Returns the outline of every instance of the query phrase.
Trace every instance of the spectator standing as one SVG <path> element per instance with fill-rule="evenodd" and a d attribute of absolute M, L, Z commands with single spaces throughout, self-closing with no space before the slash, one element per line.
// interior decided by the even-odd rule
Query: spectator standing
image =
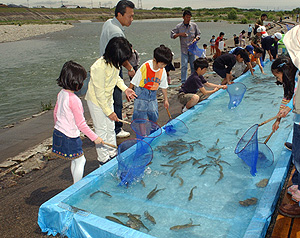
<path fill-rule="evenodd" d="M 201 33 L 196 23 L 192 22 L 191 21 L 192 14 L 189 10 L 185 10 L 183 13 L 183 22 L 179 23 L 172 31 L 171 29 L 171 38 L 173 39 L 177 39 L 175 38 L 180 37 L 181 52 L 181 81 L 182 85 L 186 80 L 187 76 L 188 63 L 190 63 L 191 72 L 194 72 L 194 68 L 193 63 L 195 59 L 195 55 L 188 51 L 188 46 L 196 41 L 200 40 L 200 37 Z"/>

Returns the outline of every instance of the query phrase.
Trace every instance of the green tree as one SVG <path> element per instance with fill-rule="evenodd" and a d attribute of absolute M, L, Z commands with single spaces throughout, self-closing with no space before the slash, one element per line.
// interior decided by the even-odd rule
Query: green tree
<path fill-rule="evenodd" d="M 234 9 L 232 9 L 228 14 L 228 19 L 231 20 L 236 20 L 237 18 L 237 11 Z"/>

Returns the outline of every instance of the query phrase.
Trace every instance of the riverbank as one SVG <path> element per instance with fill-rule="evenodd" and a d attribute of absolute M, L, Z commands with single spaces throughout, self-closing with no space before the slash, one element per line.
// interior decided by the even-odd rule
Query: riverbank
<path fill-rule="evenodd" d="M 74 27 L 70 24 L 49 24 L 41 25 L 29 24 L 27 25 L 0 25 L 0 43 L 7 42 L 9 42 L 21 40 L 27 38 L 45 34 L 68 29 Z"/>

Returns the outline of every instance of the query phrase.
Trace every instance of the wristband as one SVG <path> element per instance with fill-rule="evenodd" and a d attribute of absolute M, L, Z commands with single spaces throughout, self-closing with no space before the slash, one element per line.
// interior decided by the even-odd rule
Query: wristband
<path fill-rule="evenodd" d="M 133 67 L 132 66 L 130 70 L 127 70 L 131 72 L 135 69 Z"/>

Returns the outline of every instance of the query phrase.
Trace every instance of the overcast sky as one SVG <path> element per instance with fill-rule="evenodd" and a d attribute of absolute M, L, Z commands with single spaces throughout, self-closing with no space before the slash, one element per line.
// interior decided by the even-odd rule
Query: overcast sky
<path fill-rule="evenodd" d="M 233 7 L 244 8 L 248 9 L 251 8 L 255 8 L 263 10 L 291 10 L 300 7 L 300 0 L 256 0 L 247 1 L 237 0 L 163 0 L 133 0 L 137 8 L 139 2 L 141 2 L 144 9 L 150 9 L 155 6 L 160 7 L 192 7 L 193 9 L 202 8 L 212 8 Z M 19 5 L 20 4 L 31 7 L 35 6 L 58 7 L 63 3 L 65 5 L 76 5 L 88 7 L 90 8 L 91 6 L 96 7 L 102 6 L 111 7 L 115 6 L 118 0 L 113 0 L 109 1 L 103 0 L 44 0 L 0 0 L 2 2 L 7 4 L 12 3 Z"/>

